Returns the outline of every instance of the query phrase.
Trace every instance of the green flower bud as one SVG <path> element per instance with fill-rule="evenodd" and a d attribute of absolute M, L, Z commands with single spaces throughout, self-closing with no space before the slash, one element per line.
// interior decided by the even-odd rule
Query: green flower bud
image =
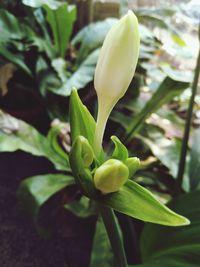
<path fill-rule="evenodd" d="M 127 166 L 122 162 L 116 159 L 112 159 L 108 160 L 104 163 L 98 168 L 97 169 L 94 175 L 94 181 L 95 187 L 101 191 L 103 193 L 109 193 L 118 191 L 127 180 L 129 176 L 129 171 Z"/>
<path fill-rule="evenodd" d="M 132 177 L 138 169 L 140 165 L 140 161 L 139 158 L 135 157 L 131 157 L 129 158 L 124 161 L 124 164 L 128 167 L 129 171 L 129 177 Z"/>
<path fill-rule="evenodd" d="M 94 154 L 92 148 L 87 139 L 82 136 L 79 136 L 79 141 L 81 144 L 81 156 L 85 167 L 89 167 L 92 163 L 94 158 Z"/>

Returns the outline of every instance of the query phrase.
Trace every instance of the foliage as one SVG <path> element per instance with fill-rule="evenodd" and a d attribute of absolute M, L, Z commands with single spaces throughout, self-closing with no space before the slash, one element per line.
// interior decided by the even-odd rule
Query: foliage
<path fill-rule="evenodd" d="M 199 233 L 199 208 L 198 204 L 200 195 L 198 190 L 196 192 L 185 195 L 173 200 L 169 205 L 178 212 L 180 212 L 189 218 L 192 222 L 190 227 L 183 227 L 175 229 L 147 224 L 144 228 L 142 235 L 141 241 L 141 245 L 142 257 L 144 262 L 145 263 L 137 266 L 176 266 L 198 266 L 198 261 L 200 249 L 199 248 L 199 235 L 194 233 Z"/>
<path fill-rule="evenodd" d="M 4 113 L 1 110 L 0 117 L 0 140 L 1 144 L 0 149 L 1 152 L 12 152 L 18 150 L 22 150 L 35 156 L 41 156 L 45 157 L 53 163 L 56 169 L 61 170 L 69 170 L 68 159 L 67 153 L 62 157 L 55 153 L 54 149 L 51 143 L 41 134 L 35 129 L 31 126 L 26 123 L 15 118 L 9 115 Z"/>
<path fill-rule="evenodd" d="M 169 58 L 168 50 L 174 49 L 176 55 L 183 58 L 193 56 L 191 51 L 178 28 L 170 22 L 170 17 L 179 12 L 176 8 L 149 10 L 143 9 L 136 11 L 140 22 L 141 46 L 139 62 L 135 76 L 126 94 L 112 114 L 110 123 L 115 126 L 106 132 L 104 147 L 101 151 L 101 155 L 97 159 L 92 153 L 92 164 L 86 167 L 82 157 L 86 153 L 84 160 L 88 160 L 88 151 L 92 151 L 95 127 L 95 121 L 89 111 L 83 104 L 76 91 L 73 91 L 70 100 L 71 137 L 73 145 L 70 156 L 70 164 L 68 154 L 65 150 L 60 137 L 60 133 L 63 128 L 62 123 L 55 132 L 51 128 L 46 138 L 30 125 L 3 112 L 0 113 L 0 152 L 12 152 L 18 150 L 22 150 L 35 156 L 45 157 L 54 165 L 56 174 L 46 174 L 28 178 L 23 181 L 18 191 L 18 196 L 24 203 L 31 216 L 36 223 L 41 208 L 56 194 L 63 194 L 73 185 L 75 192 L 79 197 L 73 203 L 62 202 L 65 209 L 80 217 L 88 217 L 99 213 L 99 203 L 112 208 L 117 211 L 144 221 L 172 225 L 183 223 L 184 218 L 169 210 L 171 209 L 191 219 L 192 225 L 176 228 L 172 228 L 145 223 L 140 242 L 142 254 L 142 263 L 135 266 L 198 266 L 199 248 L 198 234 L 199 230 L 198 210 L 199 192 L 199 180 L 198 176 L 199 166 L 199 130 L 195 130 L 187 158 L 182 187 L 183 196 L 173 198 L 176 192 L 175 185 L 181 148 L 181 135 L 184 125 L 184 121 L 181 117 L 185 110 L 180 96 L 191 83 L 191 70 L 178 71 Z M 89 93 L 85 87 L 92 81 L 100 47 L 108 30 L 118 19 L 107 19 L 101 22 L 91 23 L 72 36 L 76 13 L 75 7 L 59 1 L 29 1 L 23 0 L 21 4 L 24 16 L 19 17 L 12 11 L 7 10 L 1 3 L 0 18 L 0 27 L 5 30 L 1 33 L 0 48 L 0 60 L 1 66 L 11 61 L 17 68 L 18 73 L 22 73 L 29 81 L 30 87 L 34 86 L 44 97 L 52 118 L 56 112 L 48 102 L 48 95 L 65 97 L 69 96 L 73 87 L 79 89 L 84 88 L 85 97 L 84 101 L 92 111 L 96 109 L 96 99 Z M 124 161 L 131 156 L 142 156 L 141 167 L 137 173 L 128 180 L 118 192 L 105 195 L 100 195 L 93 185 L 92 177 L 94 170 L 109 157 Z M 111 249 L 102 221 L 98 220 L 93 244 L 94 250 L 92 254 L 90 267 L 97 266 L 115 266 Z M 171 47 L 166 48 L 163 44 L 163 40 L 153 30 L 154 26 L 160 29 L 171 39 Z M 88 139 L 85 151 L 82 147 L 81 139 L 76 139 L 80 135 Z M 166 202 L 172 198 L 168 208 L 159 202 Z M 116 134 L 129 148 L 129 154 L 126 148 L 115 135 Z M 63 110 L 59 109 L 57 115 L 63 118 Z M 30 52 L 33 55 L 31 65 L 29 60 Z M 92 195 L 92 201 L 83 195 Z M 87 181 L 83 186 L 81 176 Z M 112 142 L 113 150 L 109 141 L 112 134 Z M 81 193 L 79 187 L 84 187 Z M 24 86 L 23 81 L 19 82 Z"/>
<path fill-rule="evenodd" d="M 81 48 L 75 60 L 73 49 L 71 51 L 71 44 L 69 43 L 76 17 L 76 10 L 75 6 L 66 3 L 55 1 L 24 1 L 22 7 L 25 16 L 22 18 L 18 17 L 4 9 L 0 9 L 0 25 L 4 29 L 0 44 L 0 54 L 6 61 L 14 63 L 19 69 L 29 75 L 29 79 L 34 80 L 41 94 L 44 96 L 51 92 L 64 96 L 69 96 L 74 85 L 78 89 L 85 87 L 93 78 L 94 72 L 99 50 L 94 50 L 101 45 L 109 28 L 113 25 L 114 20 L 107 20 L 98 23 L 94 23 L 82 30 L 73 38 L 72 45 L 80 44 Z M 94 32 L 99 32 L 98 42 L 94 38 L 91 47 L 90 39 L 94 36 Z M 34 55 L 32 64 L 27 63 L 30 52 Z M 85 36 L 84 30 L 88 33 Z"/>

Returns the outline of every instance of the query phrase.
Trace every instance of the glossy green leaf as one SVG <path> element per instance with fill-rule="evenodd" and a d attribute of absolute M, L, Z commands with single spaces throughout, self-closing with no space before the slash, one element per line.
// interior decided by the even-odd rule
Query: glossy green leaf
<path fill-rule="evenodd" d="M 40 175 L 27 178 L 21 183 L 19 188 L 18 191 L 18 197 L 21 203 L 26 210 L 33 219 L 37 219 L 38 212 L 42 205 L 44 205 L 47 201 L 49 199 L 55 194 L 66 187 L 73 184 L 74 180 L 72 176 L 63 175 L 59 174 L 49 174 L 47 175 Z"/>
<path fill-rule="evenodd" d="M 143 187 L 136 183 L 130 180 L 128 180 L 122 188 L 117 192 L 105 195 L 98 200 L 103 204 L 112 208 L 117 211 L 132 217 L 145 221 L 152 222 L 158 224 L 173 226 L 185 225 L 189 223 L 189 222 L 186 218 L 182 216 L 177 214 L 158 201 L 152 193 Z"/>
<path fill-rule="evenodd" d="M 116 136 L 111 136 L 111 139 L 115 146 L 114 150 L 112 154 L 112 158 L 118 159 L 123 161 L 124 159 L 125 161 L 128 157 L 128 151 L 127 149 Z"/>
<path fill-rule="evenodd" d="M 200 200 L 200 191 L 196 191 L 179 197 L 171 202 L 169 206 L 174 210 L 182 214 L 187 217 L 191 220 L 191 225 L 177 228 L 172 228 L 149 224 L 146 224 L 142 234 L 141 243 L 142 256 L 144 263 L 137 266 L 144 267 L 163 267 L 161 266 L 170 267 L 174 266 L 181 267 L 189 267 L 187 266 L 195 267 L 199 267 L 200 249 L 200 238 L 199 234 L 200 230 L 200 208 L 199 204 Z"/>
<path fill-rule="evenodd" d="M 53 34 L 55 45 L 55 47 L 58 53 L 61 57 L 64 57 L 65 53 L 72 31 L 74 22 L 75 22 L 76 16 L 76 10 L 75 6 L 69 5 L 66 3 L 61 4 L 57 9 L 52 9 L 47 5 L 44 6 L 45 9 L 47 13 L 47 20 L 49 23 L 51 27 Z"/>
<path fill-rule="evenodd" d="M 88 55 L 90 53 L 95 49 L 101 46 L 104 40 L 106 35 L 109 30 L 118 20 L 114 18 L 108 18 L 103 21 L 92 23 L 86 26 L 81 30 L 79 31 L 72 41 L 72 45 L 79 45 L 78 53 L 76 61 L 76 64 L 80 64 Z"/>
<path fill-rule="evenodd" d="M 96 124 L 94 119 L 87 108 L 82 102 L 78 95 L 77 90 L 73 89 L 70 98 L 70 112 L 69 110 L 70 116 L 70 125 L 71 129 L 72 143 L 74 142 L 77 136 L 83 136 L 88 140 L 91 145 L 93 145 L 94 135 Z"/>
<path fill-rule="evenodd" d="M 96 227 L 95 234 L 94 238 L 92 251 L 91 258 L 90 267 L 113 267 L 115 266 L 114 261 L 114 257 L 110 243 L 106 232 L 105 227 L 102 221 L 102 220 L 99 219 L 97 222 Z"/>
<path fill-rule="evenodd" d="M 0 111 L 0 152 L 12 152 L 18 150 L 22 150 L 35 156 L 40 156 L 45 157 L 54 164 L 55 168 L 59 170 L 69 170 L 69 165 L 68 158 L 65 159 L 57 154 L 53 149 L 50 143 L 46 137 L 41 134 L 34 128 L 26 123 Z"/>
<path fill-rule="evenodd" d="M 93 80 L 96 65 L 99 53 L 99 49 L 97 49 L 88 56 L 77 68 L 66 81 L 63 85 L 59 87 L 58 86 L 52 87 L 47 88 L 54 93 L 63 96 L 69 96 L 71 93 L 73 87 L 77 88 L 78 89 L 84 88 L 87 84 Z"/>
<path fill-rule="evenodd" d="M 185 89 L 189 86 L 189 83 L 175 80 L 169 77 L 166 77 L 160 85 L 159 87 L 148 102 L 146 104 L 142 110 L 133 119 L 128 128 L 128 139 L 130 139 L 136 131 L 138 131 L 144 122 L 149 116 L 163 105 L 169 102 L 175 96 L 179 94 Z"/>

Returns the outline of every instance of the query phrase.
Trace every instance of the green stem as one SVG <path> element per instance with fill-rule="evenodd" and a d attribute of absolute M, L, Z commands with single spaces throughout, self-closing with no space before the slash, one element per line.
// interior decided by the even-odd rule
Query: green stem
<path fill-rule="evenodd" d="M 101 206 L 100 205 L 100 210 L 107 233 L 111 244 L 116 261 L 117 265 L 117 267 L 127 267 L 127 262 L 123 244 L 120 234 L 119 227 L 114 213 L 112 209 L 107 207 Z"/>
<path fill-rule="evenodd" d="M 177 183 L 176 192 L 179 193 L 182 191 L 181 186 L 182 186 L 183 178 L 185 167 L 186 159 L 188 144 L 189 136 L 190 132 L 190 128 L 192 120 L 193 110 L 195 97 L 197 89 L 198 84 L 198 80 L 200 71 L 200 48 L 199 51 L 196 65 L 194 75 L 194 77 L 192 85 L 192 94 L 190 99 L 188 111 L 187 116 L 184 133 L 182 144 L 181 152 L 180 157 L 178 173 L 177 178 Z M 200 34 L 200 23 L 199 25 L 199 36 Z"/>

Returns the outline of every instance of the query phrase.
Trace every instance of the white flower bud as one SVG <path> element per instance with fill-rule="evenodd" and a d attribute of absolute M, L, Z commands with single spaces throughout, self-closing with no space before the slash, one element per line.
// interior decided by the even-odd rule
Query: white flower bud
<path fill-rule="evenodd" d="M 138 22 L 136 17 L 132 11 L 128 11 L 128 13 L 117 22 L 110 30 L 106 36 L 102 47 L 100 53 L 95 72 L 94 83 L 98 98 L 98 110 L 97 127 L 96 131 L 94 147 L 97 154 L 99 153 L 104 131 L 107 120 L 110 113 L 112 109 L 117 102 L 125 93 L 134 75 L 138 59 L 139 53 L 139 49 L 140 39 L 139 35 Z"/>

